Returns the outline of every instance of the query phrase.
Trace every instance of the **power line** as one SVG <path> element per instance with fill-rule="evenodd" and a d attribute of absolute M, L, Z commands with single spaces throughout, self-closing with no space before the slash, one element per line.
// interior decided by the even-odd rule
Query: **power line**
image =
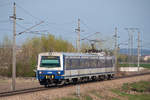
<path fill-rule="evenodd" d="M 81 39 L 82 40 L 87 39 L 87 38 L 95 35 L 101 32 L 95 32 L 97 33 L 93 33 Z"/>
<path fill-rule="evenodd" d="M 36 19 L 41 21 L 41 19 L 33 15 L 28 11 L 22 7 L 18 4 L 16 4 L 18 8 L 20 8 L 27 14 Z M 44 21 L 48 26 L 52 26 L 49 24 L 53 24 L 58 25 L 57 23 L 49 23 L 49 22 L 44 20 Z M 67 31 L 63 29 L 65 28 L 61 28 L 61 30 Z M 57 28 L 53 28 L 53 29 L 58 30 Z M 60 28 L 59 29 L 60 31 Z"/>
<path fill-rule="evenodd" d="M 17 23 L 16 24 L 16 25 L 24 29 L 28 29 L 27 28 Z"/>
<path fill-rule="evenodd" d="M 40 30 L 38 31 L 28 31 L 24 33 L 27 33 L 39 35 L 46 35 L 48 34 L 44 34 L 40 32 L 47 32 L 47 30 Z M 27 28 L 17 23 L 16 23 L 18 26 L 24 29 L 28 29 Z"/>
<path fill-rule="evenodd" d="M 21 9 L 27 14 L 32 17 L 40 21 L 43 21 L 41 19 L 33 15 L 28 11 L 19 5 L 18 4 L 17 2 L 16 6 Z"/>
<path fill-rule="evenodd" d="M 69 34 L 71 32 L 67 30 L 62 27 L 61 28 L 57 26 L 57 27 L 51 25 L 49 24 L 53 24 L 47 21 L 44 21 L 47 26 L 53 27 L 53 29 L 57 31 L 57 30 L 61 30 L 66 32 L 66 30 Z M 75 31 L 70 31 L 73 32 Z M 55 25 L 57 25 L 56 23 Z"/>
<path fill-rule="evenodd" d="M 48 34 L 44 34 L 40 32 L 37 32 L 31 31 L 29 32 L 24 32 L 26 33 L 39 35 L 50 35 Z"/>
<path fill-rule="evenodd" d="M 45 22 L 43 21 L 42 21 L 39 23 L 34 25 L 29 28 L 26 29 L 22 32 L 17 33 L 20 35 L 21 34 L 27 32 L 37 26 Z"/>
<path fill-rule="evenodd" d="M 85 24 L 83 20 L 81 20 L 81 22 L 86 28 L 91 30 L 94 31 L 94 29 L 90 27 L 86 24 Z"/>
<path fill-rule="evenodd" d="M 25 7 L 20 6 L 17 2 L 16 6 L 19 8 L 25 13 L 33 18 L 41 21 L 41 19 L 35 16 L 24 8 Z M 50 23 L 47 21 L 48 22 L 44 21 L 45 22 L 46 22 L 48 26 L 52 26 L 53 25 L 49 25 L 52 24 L 59 25 L 56 23 Z M 52 29 L 59 30 L 60 30 L 60 29 L 65 31 L 65 32 L 67 31 L 63 29 L 65 28 L 60 28 L 58 29 L 58 26 L 57 28 L 53 26 L 54 28 Z M 25 29 L 25 27 L 17 23 L 18 26 L 24 29 Z M 68 34 L 70 32 L 69 30 Z M 67 24 L 69 23 L 64 23 Z"/>
<path fill-rule="evenodd" d="M 46 32 L 48 30 L 40 30 L 38 31 L 28 31 L 24 33 L 27 33 L 39 35 L 46 35 L 48 34 L 44 34 L 40 32 Z M 24 29 L 28 29 L 27 28 L 17 23 L 16 23 L 18 26 Z"/>

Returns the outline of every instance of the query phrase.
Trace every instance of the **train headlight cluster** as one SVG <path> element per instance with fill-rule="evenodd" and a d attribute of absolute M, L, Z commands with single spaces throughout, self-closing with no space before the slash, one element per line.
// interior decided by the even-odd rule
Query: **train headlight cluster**
<path fill-rule="evenodd" d="M 42 74 L 44 72 L 40 71 L 39 70 L 39 74 Z"/>
<path fill-rule="evenodd" d="M 62 73 L 58 71 L 57 74 L 61 74 Z"/>

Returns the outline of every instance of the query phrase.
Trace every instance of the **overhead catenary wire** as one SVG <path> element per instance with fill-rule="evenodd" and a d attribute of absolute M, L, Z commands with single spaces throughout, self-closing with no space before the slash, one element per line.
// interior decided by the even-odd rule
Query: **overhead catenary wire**
<path fill-rule="evenodd" d="M 39 35 L 50 35 L 48 34 L 41 33 L 48 30 L 40 30 L 38 31 L 28 31 L 24 32 L 27 33 Z M 24 29 L 28 29 L 27 28 L 17 23 L 15 24 Z"/>
<path fill-rule="evenodd" d="M 28 11 L 21 6 L 17 3 L 16 6 L 21 9 L 23 10 L 21 11 L 25 11 L 23 12 L 34 18 L 40 21 L 43 21 L 41 19 L 33 15 Z"/>
<path fill-rule="evenodd" d="M 25 29 L 27 28 L 22 25 L 17 23 L 18 26 L 24 29 Z M 54 24 L 47 21 L 45 22 L 44 20 L 44 25 L 45 23 L 49 26 L 50 24 Z M 35 18 L 35 16 L 34 16 L 29 13 L 28 14 Z M 30 33 L 29 31 L 25 33 Z M 35 34 L 37 34 L 32 32 L 31 33 L 32 33 Z M 38 17 L 37 19 L 39 19 Z M 57 28 L 56 30 L 58 30 Z M 69 31 L 68 33 L 70 33 Z M 24 8 L 24 10 L 25 10 L 25 9 Z M 27 11 L 26 10 L 26 12 L 27 12 Z M 46 29 L 46 31 L 47 31 L 47 30 Z M 44 31 L 43 30 L 43 32 L 44 32 Z M 66 32 L 66 31 L 65 30 L 65 32 Z"/>
<path fill-rule="evenodd" d="M 87 39 L 89 37 L 93 36 L 98 33 L 101 33 L 99 32 L 95 32 L 97 33 L 93 33 L 81 39 L 82 40 Z"/>
<path fill-rule="evenodd" d="M 38 20 L 41 21 L 43 21 L 41 19 L 36 16 L 35 16 L 28 11 L 23 7 L 21 6 L 17 3 L 16 6 L 19 8 L 25 13 L 33 18 Z M 51 25 L 59 25 L 56 23 L 51 23 L 45 20 L 44 19 L 44 24 L 42 25 L 47 24 L 44 26 L 48 26 L 53 27 L 53 29 L 57 30 L 55 31 L 60 30 L 66 31 L 65 32 L 67 31 L 63 28 L 61 28 L 59 27 L 59 30 L 58 28 L 57 26 L 57 28 Z M 66 33 L 73 33 L 73 31 L 69 31 L 69 32 Z M 62 23 L 65 24 L 69 24 L 67 23 Z M 73 22 L 68 22 L 71 23 Z M 41 24 L 40 26 L 42 26 Z M 48 28 L 47 30 L 49 30 Z"/>
<path fill-rule="evenodd" d="M 16 25 L 24 29 L 28 29 L 27 28 L 20 24 L 16 23 Z"/>
<path fill-rule="evenodd" d="M 88 24 L 85 24 L 83 20 L 81 20 L 81 24 L 82 24 L 88 29 L 94 32 L 95 30 L 87 25 Z"/>

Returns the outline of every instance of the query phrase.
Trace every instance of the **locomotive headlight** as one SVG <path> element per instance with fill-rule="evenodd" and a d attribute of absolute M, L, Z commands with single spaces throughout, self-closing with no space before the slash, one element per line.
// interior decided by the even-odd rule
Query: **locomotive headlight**
<path fill-rule="evenodd" d="M 62 72 L 57 72 L 57 74 L 60 74 Z"/>
<path fill-rule="evenodd" d="M 39 74 L 42 74 L 42 71 L 39 71 Z"/>

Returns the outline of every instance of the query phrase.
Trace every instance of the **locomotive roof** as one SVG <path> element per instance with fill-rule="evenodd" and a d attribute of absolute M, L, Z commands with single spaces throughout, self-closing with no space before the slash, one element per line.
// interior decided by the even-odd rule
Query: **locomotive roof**
<path fill-rule="evenodd" d="M 66 56 L 98 56 L 98 54 L 94 54 L 86 53 L 63 53 L 65 52 L 61 53 Z"/>
<path fill-rule="evenodd" d="M 67 56 L 103 56 L 101 57 L 105 56 L 101 54 L 97 54 L 83 53 L 77 53 L 63 52 L 47 52 L 43 53 L 39 53 L 42 54 L 51 54 L 49 53 L 54 54 L 61 54 Z"/>

